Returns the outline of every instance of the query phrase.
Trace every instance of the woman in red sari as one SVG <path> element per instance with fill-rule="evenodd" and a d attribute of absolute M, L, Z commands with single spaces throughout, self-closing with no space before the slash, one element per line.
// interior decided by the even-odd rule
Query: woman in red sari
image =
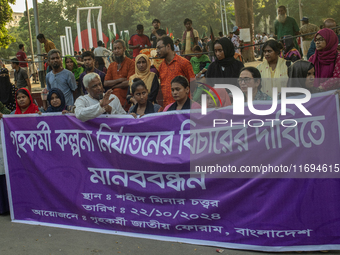
<path fill-rule="evenodd" d="M 22 88 L 18 90 L 16 94 L 16 107 L 15 114 L 25 114 L 40 113 L 38 106 L 33 103 L 33 100 L 31 95 L 27 88 Z"/>

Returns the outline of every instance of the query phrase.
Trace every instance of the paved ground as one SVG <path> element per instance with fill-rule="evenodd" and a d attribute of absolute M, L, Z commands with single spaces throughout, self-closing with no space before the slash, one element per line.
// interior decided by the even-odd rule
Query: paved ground
<path fill-rule="evenodd" d="M 16 223 L 12 223 L 9 216 L 0 216 L 0 255 L 44 255 L 48 254 L 57 255 L 109 255 L 113 254 L 128 255 L 134 254 L 139 255 L 201 255 L 218 254 L 215 247 L 193 245 L 187 244 L 128 237 L 65 229 L 39 226 Z M 224 249 L 223 255 L 247 255 L 274 254 L 270 253 L 236 250 Z M 339 255 L 340 251 L 324 253 L 326 254 Z M 323 254 L 319 252 L 305 252 L 304 254 Z M 299 253 L 290 253 L 288 252 L 283 255 L 294 255 Z"/>

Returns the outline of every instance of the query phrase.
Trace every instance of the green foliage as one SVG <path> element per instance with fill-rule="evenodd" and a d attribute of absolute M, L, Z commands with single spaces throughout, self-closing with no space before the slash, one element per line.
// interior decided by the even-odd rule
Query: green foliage
<path fill-rule="evenodd" d="M 302 8 L 303 16 L 307 16 L 309 18 L 309 22 L 318 26 L 322 24 L 324 19 L 329 18 L 333 18 L 339 22 L 338 18 L 340 15 L 340 0 L 329 0 L 325 1 L 313 0 L 302 0 L 303 7 Z M 276 10 L 278 6 L 283 5 L 287 7 L 289 12 L 289 16 L 295 18 L 299 25 L 300 16 L 299 15 L 299 4 L 298 0 L 278 0 L 278 5 L 276 6 L 276 0 L 253 0 L 255 20 L 255 28 L 257 28 L 262 18 L 267 18 L 270 14 L 270 24 L 274 24 L 273 23 L 276 17 Z M 259 30 L 255 32 L 260 32 Z"/>
<path fill-rule="evenodd" d="M 8 30 L 5 27 L 6 23 L 8 23 L 11 19 L 12 21 L 12 14 L 13 12 L 9 4 L 15 4 L 15 0 L 0 0 L 0 48 L 7 48 L 7 47 L 10 43 L 15 41 L 15 40 L 12 36 L 8 34 Z"/>
<path fill-rule="evenodd" d="M 303 7 L 302 8 L 303 16 L 309 17 L 309 22 L 318 26 L 322 25 L 324 20 L 327 18 L 334 18 L 339 23 L 340 9 L 340 0 L 329 0 L 325 1 L 311 0 L 302 0 Z M 298 21 L 300 20 L 299 15 L 299 8 L 297 0 L 278 0 L 278 4 L 288 6 L 289 16 L 294 17 Z"/>
<path fill-rule="evenodd" d="M 57 48 L 60 48 L 60 35 L 65 35 L 65 26 L 72 26 L 73 42 L 77 36 L 76 21 L 77 8 L 81 7 L 102 6 L 102 26 L 103 32 L 110 36 L 107 32 L 107 24 L 115 22 L 120 31 L 125 30 L 129 30 L 130 36 L 136 33 L 136 27 L 139 23 L 144 25 L 144 34 L 149 36 L 153 28 L 151 22 L 155 17 L 161 20 L 161 28 L 166 30 L 166 26 L 171 30 L 175 38 L 181 38 L 185 28 L 183 22 L 185 18 L 189 18 L 193 20 L 193 26 L 201 35 L 205 34 L 210 36 L 210 24 L 216 34 L 222 30 L 221 23 L 220 0 L 190 0 L 186 1 L 170 0 L 55 0 L 45 0 L 41 3 L 38 3 L 39 14 L 40 30 L 46 37 L 54 42 Z M 10 34 L 17 39 L 17 43 L 12 43 L 7 51 L 7 55 L 17 51 L 19 43 L 24 43 L 27 54 L 30 54 L 30 48 L 27 15 L 20 20 L 18 28 L 10 30 Z M 37 52 L 36 45 L 36 37 L 33 10 L 31 8 L 30 13 L 31 26 L 33 41 L 34 51 Z M 81 30 L 87 29 L 87 11 L 80 11 Z M 91 10 L 91 21 L 93 29 L 98 27 L 96 23 L 99 10 Z M 234 14 L 233 3 L 228 3 L 227 9 L 228 19 L 232 18 Z M 229 29 L 233 26 L 229 19 Z"/>

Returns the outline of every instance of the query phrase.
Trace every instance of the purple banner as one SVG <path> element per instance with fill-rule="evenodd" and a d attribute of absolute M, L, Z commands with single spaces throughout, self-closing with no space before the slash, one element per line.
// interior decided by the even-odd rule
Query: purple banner
<path fill-rule="evenodd" d="M 207 178 L 207 173 L 190 173 L 191 164 L 190 159 L 195 156 L 193 134 L 198 135 L 197 127 L 194 131 L 185 123 L 198 123 L 201 128 L 214 130 L 210 119 L 233 118 L 230 107 L 209 112 L 204 118 L 199 114 L 191 114 L 187 111 L 147 115 L 139 119 L 119 116 L 101 117 L 83 123 L 73 116 L 53 115 L 6 116 L 2 123 L 2 138 L 6 172 L 11 204 L 12 221 L 19 222 L 102 232 L 205 245 L 233 248 L 270 251 L 309 250 L 340 250 L 340 203 L 338 203 L 340 180 L 336 178 L 316 179 L 269 179 L 263 178 L 243 179 Z M 298 114 L 294 115 L 299 123 L 297 127 L 286 132 L 284 127 L 278 129 L 274 127 L 274 137 L 283 134 L 280 146 L 272 147 L 271 127 L 252 128 L 240 128 L 226 127 L 220 131 L 213 146 L 224 153 L 212 153 L 215 149 L 206 148 L 209 162 L 215 160 L 222 164 L 229 163 L 236 166 L 259 164 L 270 158 L 270 164 L 301 164 L 303 158 L 307 163 L 332 165 L 333 171 L 328 174 L 340 174 L 334 170 L 339 162 L 339 122 L 338 101 L 334 95 L 313 98 L 306 106 L 313 115 L 303 117 Z M 306 135 L 306 146 L 302 143 L 296 147 L 296 136 L 289 137 L 291 132 L 300 136 Z M 220 147 L 228 134 L 232 137 L 230 147 Z M 268 119 L 248 114 L 245 119 Z M 203 123 L 209 123 L 210 127 L 204 127 Z M 243 136 L 237 135 L 243 129 Z M 307 126 L 301 132 L 301 126 Z M 247 148 L 244 140 L 246 134 Z"/>

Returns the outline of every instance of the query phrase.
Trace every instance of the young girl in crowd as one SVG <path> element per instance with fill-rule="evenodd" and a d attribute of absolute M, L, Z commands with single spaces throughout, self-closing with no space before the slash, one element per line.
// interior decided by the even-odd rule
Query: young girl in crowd
<path fill-rule="evenodd" d="M 192 65 L 194 73 L 196 76 L 196 78 L 200 78 L 202 76 L 200 75 L 205 75 L 205 73 L 208 69 L 209 66 L 211 62 L 208 56 L 202 53 L 202 51 L 201 47 L 197 45 L 197 46 L 194 47 L 193 50 L 196 55 L 190 59 L 190 61 Z"/>
<path fill-rule="evenodd" d="M 152 104 L 152 103 L 148 98 L 148 91 L 147 87 L 144 82 L 144 81 L 138 78 L 135 78 L 131 87 L 131 92 L 136 104 L 132 106 L 129 110 L 129 113 L 135 117 L 135 118 L 140 117 L 141 117 L 146 114 L 158 112 L 160 110 L 161 106 L 157 104 Z"/>
<path fill-rule="evenodd" d="M 15 114 L 25 114 L 40 113 L 38 106 L 33 103 L 32 97 L 29 91 L 25 88 L 22 88 L 18 90 L 16 96 L 16 107 Z"/>
<path fill-rule="evenodd" d="M 197 103 L 192 101 L 189 97 L 190 89 L 188 80 L 183 76 L 176 76 L 171 82 L 171 92 L 175 102 L 166 106 L 163 112 L 168 111 L 180 110 L 191 109 L 199 109 L 202 107 Z"/>
<path fill-rule="evenodd" d="M 57 88 L 54 88 L 50 90 L 48 96 L 47 95 L 47 100 L 49 104 L 49 106 L 46 111 L 47 112 L 62 112 L 63 114 L 71 112 L 73 112 L 74 106 L 67 106 L 65 102 L 65 98 L 64 95 L 61 90 Z"/>

